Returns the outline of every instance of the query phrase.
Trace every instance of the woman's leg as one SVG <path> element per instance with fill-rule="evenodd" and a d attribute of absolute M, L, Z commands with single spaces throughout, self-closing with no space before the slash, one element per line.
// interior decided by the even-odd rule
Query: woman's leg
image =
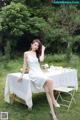
<path fill-rule="evenodd" d="M 46 93 L 47 98 L 51 111 L 51 115 L 52 113 L 53 120 L 57 120 L 53 107 L 53 103 L 51 98 L 50 95 L 49 89 L 47 85 L 47 83 L 44 84 L 44 89 Z"/>
<path fill-rule="evenodd" d="M 56 107 L 60 107 L 60 106 L 55 99 L 54 94 L 53 88 L 54 90 L 53 81 L 52 80 L 48 80 L 47 83 L 49 89 L 50 95 L 51 98 L 54 106 Z"/>

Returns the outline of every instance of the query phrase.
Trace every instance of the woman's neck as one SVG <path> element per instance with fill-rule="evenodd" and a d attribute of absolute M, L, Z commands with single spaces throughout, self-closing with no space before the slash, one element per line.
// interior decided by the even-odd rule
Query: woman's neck
<path fill-rule="evenodd" d="M 29 51 L 33 54 L 36 54 L 36 51 L 32 50 Z"/>
<path fill-rule="evenodd" d="M 32 50 L 31 51 L 32 53 L 36 53 L 36 51 Z"/>

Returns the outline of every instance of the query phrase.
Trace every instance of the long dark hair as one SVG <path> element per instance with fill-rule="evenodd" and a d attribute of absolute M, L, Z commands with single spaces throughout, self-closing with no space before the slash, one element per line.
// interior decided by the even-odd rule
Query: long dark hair
<path fill-rule="evenodd" d="M 40 40 L 38 39 L 34 39 L 32 42 L 33 45 L 36 41 L 39 45 L 38 50 L 36 50 L 36 55 L 39 61 L 40 54 L 41 56 L 42 48 L 42 44 Z M 30 49 L 31 51 L 31 48 Z"/>

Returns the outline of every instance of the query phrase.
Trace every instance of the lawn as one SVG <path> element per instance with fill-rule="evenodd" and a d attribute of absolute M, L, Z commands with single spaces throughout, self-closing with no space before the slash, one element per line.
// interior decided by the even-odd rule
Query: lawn
<path fill-rule="evenodd" d="M 33 109 L 32 111 L 28 111 L 27 106 L 26 106 L 22 104 L 17 102 L 17 101 L 13 104 L 12 105 L 7 103 L 5 103 L 3 95 L 3 90 L 5 83 L 6 77 L 8 73 L 15 72 L 19 71 L 19 70 L 22 65 L 22 58 L 18 57 L 20 58 L 13 59 L 15 60 L 10 60 L 7 64 L 7 66 L 4 61 L 1 61 L 0 64 L 0 111 L 5 111 L 9 113 L 9 120 L 50 120 L 49 112 L 49 108 L 46 97 L 45 93 L 41 93 L 33 95 L 33 105 L 34 103 Z M 58 119 L 59 120 L 80 120 L 80 73 L 79 75 L 80 69 L 80 60 L 79 56 L 75 55 L 73 55 L 69 63 L 66 60 L 64 56 L 65 55 L 57 55 L 51 56 L 53 55 L 47 55 L 45 58 L 45 63 L 48 63 L 50 65 L 55 65 L 59 66 L 68 67 L 76 68 L 78 70 L 78 74 L 79 88 L 75 95 L 76 103 L 75 105 L 74 102 L 71 106 L 70 110 L 68 112 L 64 107 L 56 108 L 55 107 L 55 111 L 57 115 Z"/>

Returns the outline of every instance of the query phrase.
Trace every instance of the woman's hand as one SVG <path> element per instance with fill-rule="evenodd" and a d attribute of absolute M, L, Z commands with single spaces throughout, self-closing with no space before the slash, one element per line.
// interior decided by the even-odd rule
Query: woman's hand
<path fill-rule="evenodd" d="M 45 51 L 45 47 L 46 46 L 42 45 L 42 50 Z"/>

